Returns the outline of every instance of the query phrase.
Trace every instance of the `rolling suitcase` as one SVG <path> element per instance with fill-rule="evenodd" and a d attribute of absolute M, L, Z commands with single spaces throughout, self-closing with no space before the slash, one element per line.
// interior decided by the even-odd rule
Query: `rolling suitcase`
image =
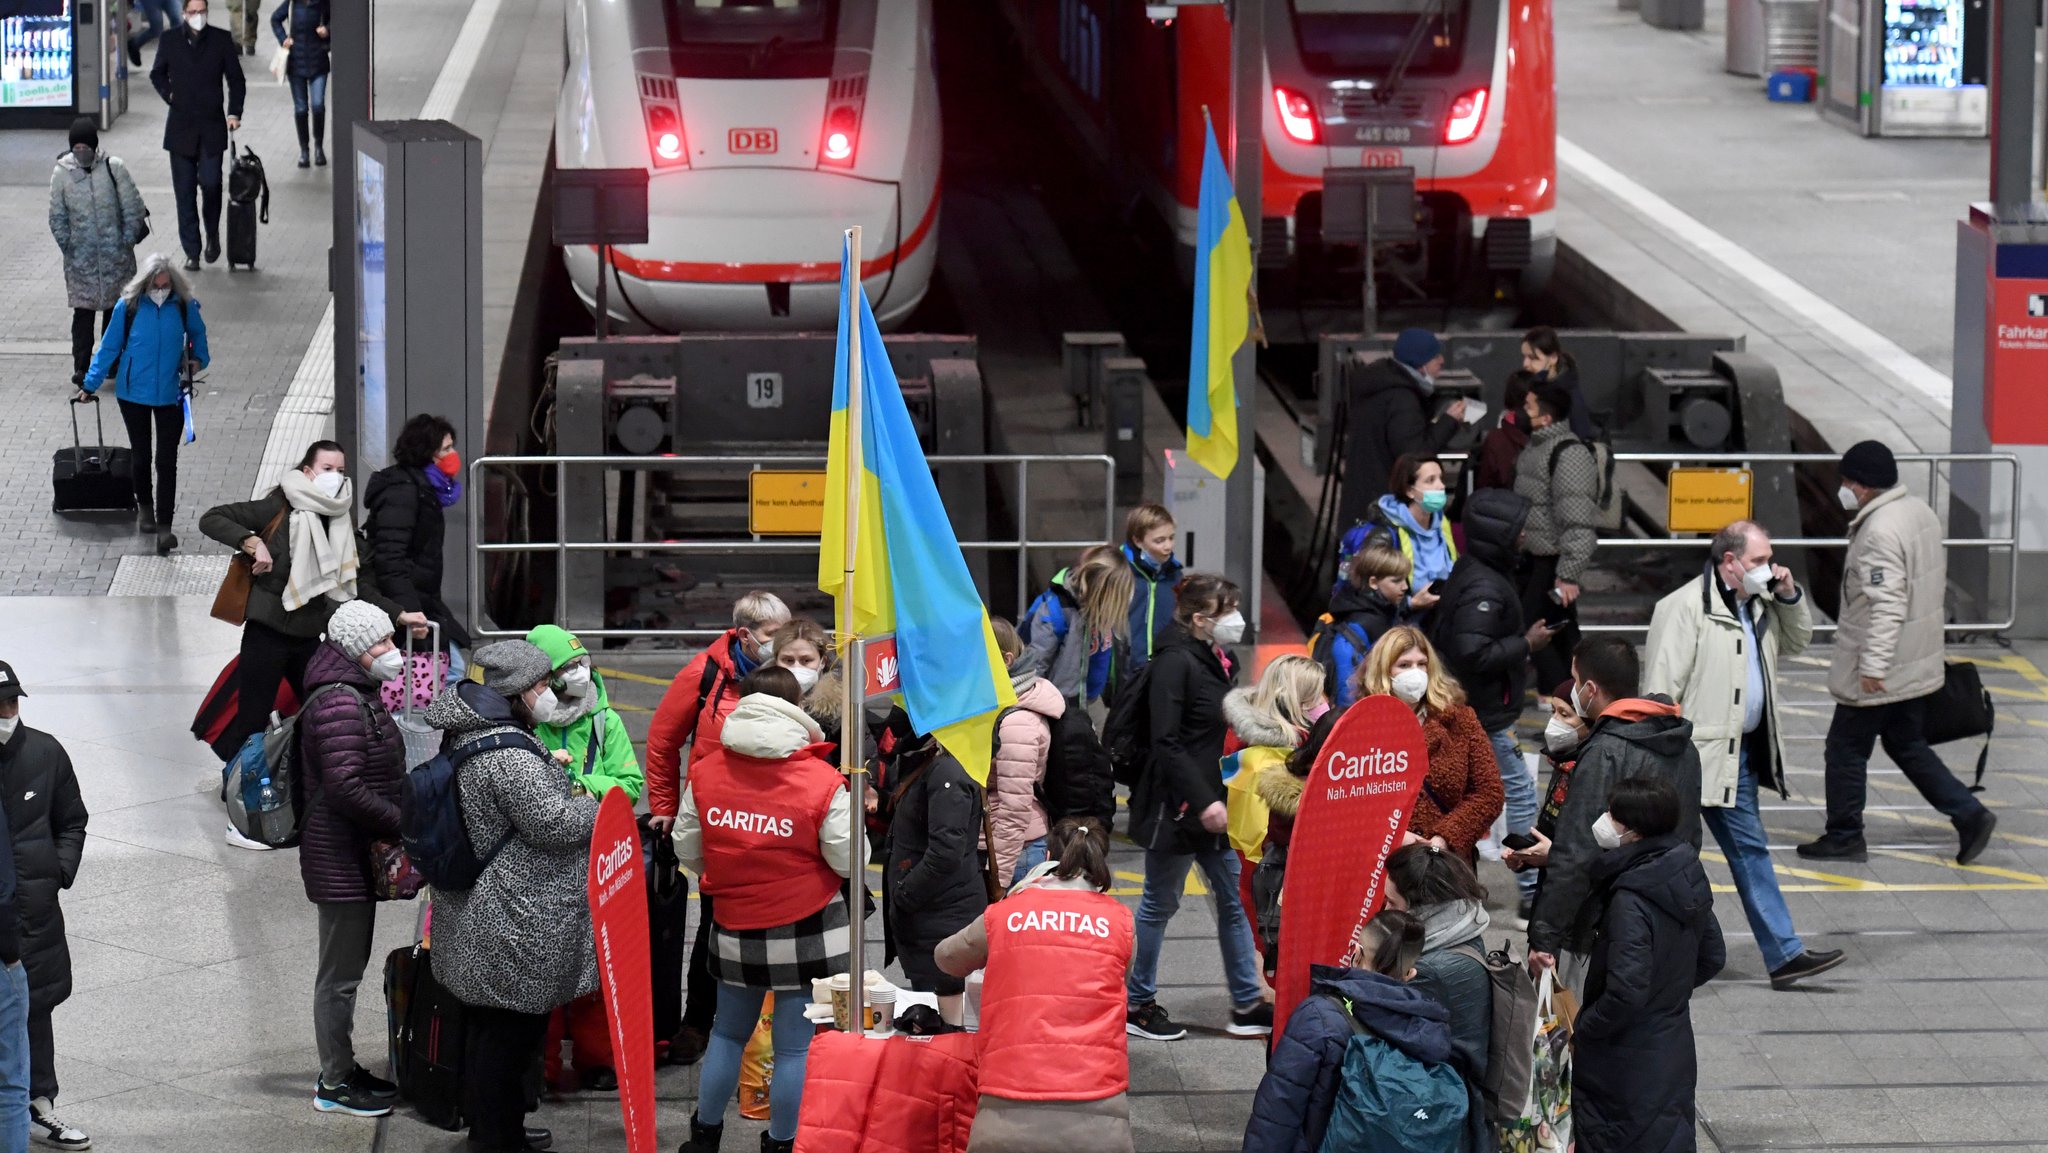
<path fill-rule="evenodd" d="M 418 943 L 388 954 L 384 977 L 391 1072 L 402 1099 L 411 1104 L 423 1119 L 445 1130 L 462 1129 L 462 1071 L 466 1024 L 462 1004 L 433 977 L 430 949 Z"/>
<path fill-rule="evenodd" d="M 262 162 L 251 149 L 244 146 L 234 156 L 228 177 L 228 201 L 226 215 L 226 254 L 230 272 L 238 265 L 254 269 L 256 264 L 258 221 L 267 224 L 269 192 Z M 231 140 L 231 154 L 236 151 Z"/>
<path fill-rule="evenodd" d="M 133 458 L 130 449 L 105 445 L 103 413 L 97 400 L 85 401 L 72 399 L 70 410 L 74 434 L 73 448 L 56 450 L 53 463 L 53 512 L 90 510 L 107 511 L 133 511 L 137 506 L 133 472 Z M 76 406 L 82 403 L 94 404 L 98 443 L 93 446 L 82 446 L 76 416 Z"/>

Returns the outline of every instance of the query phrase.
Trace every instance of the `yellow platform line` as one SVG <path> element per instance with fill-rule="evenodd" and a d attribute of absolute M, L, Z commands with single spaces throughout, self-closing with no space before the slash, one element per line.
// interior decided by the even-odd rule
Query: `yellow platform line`
<path fill-rule="evenodd" d="M 1776 874 L 1821 883 L 1801 885 L 1780 883 L 1780 891 L 1794 893 L 1889 893 L 1912 892 L 2015 891 L 2048 891 L 2048 878 L 2012 871 L 1973 866 L 1957 866 L 1934 857 L 1887 850 L 1872 850 L 1912 861 L 1948 865 L 1957 869 L 1983 871 L 1995 876 L 2007 876 L 2015 879 L 1997 882 L 1945 882 L 1905 883 L 1885 882 L 1775 864 Z M 1708 851 L 1701 854 L 1703 860 L 1726 864 L 1725 857 L 1718 852 Z M 1738 891 L 1733 885 L 1714 885 L 1712 890 L 1718 893 L 1733 893 Z"/>
<path fill-rule="evenodd" d="M 641 684 L 653 685 L 666 687 L 672 683 L 672 678 L 660 678 L 621 669 L 601 667 L 596 671 L 608 680 L 617 680 Z"/>
<path fill-rule="evenodd" d="M 1950 859 L 1933 855 L 1894 849 L 1870 849 L 1871 853 L 1901 860 L 1934 865 L 1958 871 L 2033 884 L 2048 889 L 2048 878 L 2041 875 L 1989 865 L 1974 864 L 1962 865 Z"/>
<path fill-rule="evenodd" d="M 1946 818 L 1942 818 L 1884 810 L 1866 810 L 1866 817 L 1874 816 L 1922 827 L 1938 828 L 1953 831 L 1953 826 Z M 2048 839 L 2008 832 L 2001 829 L 1994 833 L 1994 838 L 2034 847 L 2048 847 Z M 1910 784 L 1872 781 L 1871 783 L 1887 789 L 1917 792 Z M 2000 809 L 2004 808 L 2003 802 L 1987 801 L 1987 806 Z M 2048 810 L 2016 810 L 2020 812 L 2048 812 Z"/>

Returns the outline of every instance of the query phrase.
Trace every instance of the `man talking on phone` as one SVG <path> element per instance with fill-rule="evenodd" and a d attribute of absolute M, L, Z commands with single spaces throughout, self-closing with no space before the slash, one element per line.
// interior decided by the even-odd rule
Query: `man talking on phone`
<path fill-rule="evenodd" d="M 1782 989 L 1841 964 L 1841 950 L 1807 951 L 1794 927 L 1774 871 L 1758 805 L 1760 784 L 1788 797 L 1783 740 L 1775 684 L 1779 658 L 1803 653 L 1812 635 L 1811 609 L 1790 570 L 1774 563 L 1770 535 L 1753 521 L 1737 520 L 1712 539 L 1704 572 L 1661 600 L 1654 610 L 1648 637 L 1643 688 L 1676 699 L 1693 725 L 1692 738 L 1701 763 L 1703 819 L 1724 853 L 1774 989 Z"/>
<path fill-rule="evenodd" d="M 1539 809 L 1537 784 L 1530 774 L 1514 733 L 1524 695 L 1523 671 L 1532 653 L 1543 651 L 1551 642 L 1551 628 L 1540 619 L 1526 626 L 1514 576 L 1530 510 L 1529 501 L 1509 489 L 1481 489 L 1467 499 L 1464 522 L 1466 546 L 1440 590 L 1440 600 L 1429 622 L 1431 639 L 1462 687 L 1491 741 L 1504 788 L 1506 821 L 1510 835 L 1527 835 L 1535 825 Z M 1535 898 L 1538 874 L 1533 868 L 1518 874 L 1521 917 L 1526 920 Z"/>

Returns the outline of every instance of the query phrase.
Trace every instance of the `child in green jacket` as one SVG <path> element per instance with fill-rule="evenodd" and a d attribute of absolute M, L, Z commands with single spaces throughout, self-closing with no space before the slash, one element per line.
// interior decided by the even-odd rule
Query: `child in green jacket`
<path fill-rule="evenodd" d="M 538 718 L 537 734 L 565 768 L 573 782 L 597 797 L 616 787 L 637 803 L 644 789 L 644 776 L 622 718 L 612 709 L 602 677 L 592 668 L 590 655 L 577 637 L 556 625 L 544 624 L 532 629 L 526 639 L 544 651 L 553 662 L 554 673 L 549 685 L 557 702 L 553 714 Z"/>

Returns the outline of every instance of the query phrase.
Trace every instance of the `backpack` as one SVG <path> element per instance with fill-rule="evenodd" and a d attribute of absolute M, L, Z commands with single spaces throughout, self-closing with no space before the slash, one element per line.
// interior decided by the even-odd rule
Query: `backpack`
<path fill-rule="evenodd" d="M 295 715 L 282 718 L 246 739 L 236 756 L 223 765 L 223 794 L 231 824 L 241 836 L 276 849 L 297 845 L 314 797 L 308 798 L 300 786 L 298 724 L 318 696 L 330 688 L 340 688 L 363 700 L 351 685 L 329 683 L 312 692 Z M 267 784 L 272 792 L 268 806 L 258 800 L 261 788 Z"/>
<path fill-rule="evenodd" d="M 1327 699 L 1340 707 L 1349 705 L 1349 682 L 1359 663 L 1372 646 L 1372 640 L 1363 628 L 1354 621 L 1338 621 L 1330 612 L 1324 612 L 1317 620 L 1307 645 L 1307 655 L 1322 665 L 1325 671 L 1325 694 Z M 1335 643 L 1340 637 L 1350 645 L 1350 660 L 1340 660 Z"/>
<path fill-rule="evenodd" d="M 1102 744 L 1109 758 L 1113 780 L 1128 787 L 1134 787 L 1142 777 L 1149 760 L 1152 742 L 1150 728 L 1149 679 L 1157 663 L 1148 663 L 1130 674 L 1115 696 L 1102 730 Z"/>
<path fill-rule="evenodd" d="M 232 158 L 227 179 L 227 197 L 232 204 L 255 205 L 260 200 L 260 218 L 263 223 L 268 224 L 269 189 L 263 163 L 252 150 L 243 145 L 240 155 Z"/>
<path fill-rule="evenodd" d="M 1281 900 L 1287 856 L 1287 848 L 1269 841 L 1254 869 L 1251 884 L 1256 923 L 1265 948 L 1272 950 L 1278 949 L 1281 917 Z"/>
<path fill-rule="evenodd" d="M 1533 1052 L 1530 1040 L 1536 1032 L 1538 991 L 1524 964 L 1514 961 L 1505 944 L 1501 950 L 1485 954 L 1469 946 L 1459 946 L 1451 950 L 1476 960 L 1486 971 L 1492 987 L 1492 1016 L 1486 1075 L 1477 1084 L 1491 1124 L 1508 1126 L 1522 1119 L 1533 1077 Z"/>
<path fill-rule="evenodd" d="M 1612 445 L 1605 430 L 1596 432 L 1593 440 L 1564 439 L 1553 445 L 1547 465 L 1547 476 L 1553 485 L 1559 457 L 1564 449 L 1575 442 L 1591 451 L 1598 481 L 1596 492 L 1596 504 L 1598 512 L 1594 527 L 1610 531 L 1621 528 L 1623 516 L 1618 491 L 1613 483 L 1615 467 Z"/>
<path fill-rule="evenodd" d="M 1038 787 L 1038 795 L 1052 824 L 1064 817 L 1095 817 L 1107 822 L 1113 819 L 1116 809 L 1113 768 L 1085 710 L 1071 708 L 1049 723 L 1051 738 L 1044 780 Z"/>
<path fill-rule="evenodd" d="M 1469 1107 L 1468 1093 L 1463 1077 L 1449 1064 L 1425 1064 L 1371 1033 L 1352 1013 L 1349 1001 L 1327 994 L 1319 994 L 1340 1005 L 1353 1034 L 1346 1043 L 1335 1100 L 1320 1153 L 1379 1153 L 1386 1150 L 1454 1150 L 1462 1148 Z"/>
<path fill-rule="evenodd" d="M 479 858 L 466 831 L 458 787 L 458 767 L 472 757 L 495 749 L 524 748 L 545 759 L 550 754 L 533 736 L 522 732 L 501 732 L 487 735 L 453 750 L 445 749 L 423 764 L 406 772 L 400 796 L 401 832 L 405 853 L 428 884 L 438 891 L 469 890 L 514 834 L 511 828 Z"/>

